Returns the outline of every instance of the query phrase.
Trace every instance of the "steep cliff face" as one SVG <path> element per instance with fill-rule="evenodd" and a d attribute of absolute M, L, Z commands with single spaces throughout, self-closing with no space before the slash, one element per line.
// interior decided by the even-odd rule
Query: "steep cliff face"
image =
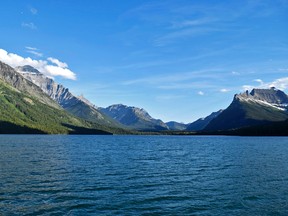
<path fill-rule="evenodd" d="M 47 77 L 41 73 L 36 69 L 28 65 L 24 66 L 15 68 L 23 77 L 37 85 L 39 87 L 54 100 L 63 107 L 64 107 L 71 103 L 75 103 L 78 99 L 69 92 L 69 89 L 57 83 L 52 79 Z"/>
<path fill-rule="evenodd" d="M 250 126 L 259 125 L 263 125 L 271 122 L 284 121 L 288 118 L 287 105 L 288 107 L 288 96 L 283 92 L 274 88 L 268 89 L 254 89 L 250 92 L 247 91 L 243 93 L 235 95 L 233 100 L 229 107 L 223 111 L 220 115 L 213 119 L 204 129 L 210 131 L 221 130 L 226 130 L 233 129 Z"/>
<path fill-rule="evenodd" d="M 115 122 L 103 114 L 98 110 L 96 106 L 92 105 L 86 98 L 84 101 L 83 97 L 78 98 L 71 93 L 68 88 L 66 88 L 62 85 L 57 83 L 52 79 L 47 77 L 40 72 L 34 68 L 28 65 L 24 66 L 15 68 L 24 78 L 34 83 L 39 87 L 48 95 L 62 107 L 69 112 L 81 118 L 97 123 L 111 125 L 111 126 L 115 125 Z"/>
<path fill-rule="evenodd" d="M 100 108 L 101 111 L 120 123 L 132 129 L 139 130 L 167 130 L 168 126 L 162 121 L 158 119 L 155 119 L 150 116 L 148 112 L 143 109 L 135 107 L 128 106 L 120 104 L 115 104 L 117 105 L 112 105 L 106 108 Z"/>
<path fill-rule="evenodd" d="M 41 88 L 40 88 L 32 82 L 26 79 L 20 74 L 16 72 L 13 68 L 6 64 L 2 62 L 0 62 L 0 79 L 1 79 L 23 93 L 27 93 L 32 96 L 36 98 L 43 103 L 53 107 L 56 108 L 60 109 L 60 106 L 48 97 L 46 95 Z"/>

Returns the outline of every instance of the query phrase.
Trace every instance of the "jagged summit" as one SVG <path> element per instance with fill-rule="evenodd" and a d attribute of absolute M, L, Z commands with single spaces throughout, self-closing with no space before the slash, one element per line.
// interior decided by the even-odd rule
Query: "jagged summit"
<path fill-rule="evenodd" d="M 288 96 L 282 91 L 273 87 L 269 89 L 254 89 L 250 92 L 246 90 L 244 93 L 236 94 L 232 102 L 227 109 L 226 109 L 219 115 L 210 122 L 204 129 L 210 131 L 235 129 L 243 127 L 268 124 L 268 123 L 280 121 L 284 121 L 288 119 L 288 114 L 287 110 L 288 104 Z"/>
<path fill-rule="evenodd" d="M 279 90 L 274 87 L 269 88 L 271 89 L 253 89 L 251 92 L 247 91 L 243 92 L 245 93 L 236 94 L 233 101 L 240 101 L 245 102 L 243 101 L 262 104 L 267 106 L 271 106 L 278 109 L 285 110 L 287 109 L 288 103 L 288 97 L 283 91 Z"/>
<path fill-rule="evenodd" d="M 28 73 L 41 74 L 37 69 L 29 65 L 25 65 L 23 66 L 19 66 L 15 68 L 16 71 L 22 73 Z"/>
<path fill-rule="evenodd" d="M 253 89 L 249 94 L 249 91 L 245 91 L 244 93 L 238 94 L 235 95 L 234 99 L 243 100 L 252 99 L 262 101 L 273 104 L 275 104 L 279 105 L 288 104 L 288 97 L 283 91 L 279 90 L 274 87 L 269 88 L 271 89 Z"/>

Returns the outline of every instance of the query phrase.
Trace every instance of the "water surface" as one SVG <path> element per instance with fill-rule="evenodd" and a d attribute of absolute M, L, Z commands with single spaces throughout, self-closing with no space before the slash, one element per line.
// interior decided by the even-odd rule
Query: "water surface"
<path fill-rule="evenodd" d="M 288 215 L 288 139 L 284 137 L 248 137 L 202 136 L 92 136 L 0 135 L 0 215 L 134 215 Z"/>

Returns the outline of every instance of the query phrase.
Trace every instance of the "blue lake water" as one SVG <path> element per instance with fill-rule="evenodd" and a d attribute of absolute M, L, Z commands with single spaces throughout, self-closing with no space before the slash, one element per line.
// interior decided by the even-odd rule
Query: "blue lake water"
<path fill-rule="evenodd" d="M 176 215 L 288 215 L 288 139 L 284 137 L 242 137 L 208 136 L 66 136 L 0 135 L 0 215 Z"/>

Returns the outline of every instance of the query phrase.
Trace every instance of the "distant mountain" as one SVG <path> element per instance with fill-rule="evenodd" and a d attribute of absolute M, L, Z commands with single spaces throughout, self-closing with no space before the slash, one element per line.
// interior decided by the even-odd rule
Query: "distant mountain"
<path fill-rule="evenodd" d="M 204 118 L 200 118 L 197 120 L 188 125 L 187 129 L 186 127 L 185 129 L 188 131 L 200 131 L 204 129 L 210 122 L 211 120 L 215 118 L 221 113 L 222 113 L 223 110 L 219 110 L 219 111 L 211 113 L 210 115 Z"/>
<path fill-rule="evenodd" d="M 93 122 L 112 126 L 116 126 L 116 123 L 111 119 L 105 115 L 104 115 L 90 102 L 82 96 L 78 97 L 74 96 L 69 90 L 62 85 L 57 83 L 52 79 L 47 77 L 40 72 L 36 69 L 28 65 L 20 66 L 15 68 L 23 77 L 37 85 L 39 87 L 63 108 L 72 114 L 89 121 Z"/>
<path fill-rule="evenodd" d="M 177 122 L 173 121 L 168 122 L 164 123 L 168 126 L 169 130 L 181 130 L 179 131 L 184 130 L 187 128 L 187 124 Z"/>
<path fill-rule="evenodd" d="M 102 130 L 100 125 L 93 124 L 80 119 L 68 113 L 64 110 L 37 86 L 23 77 L 11 67 L 4 63 L 0 62 L 0 133 L 19 134 L 19 133 L 56 134 L 108 134 L 108 132 Z"/>
<path fill-rule="evenodd" d="M 263 125 L 275 122 L 285 121 L 288 117 L 287 107 L 288 105 L 288 96 L 283 92 L 274 88 L 268 89 L 254 89 L 250 92 L 247 91 L 241 94 L 236 94 L 232 102 L 227 109 L 226 109 L 209 123 L 204 130 L 208 131 L 212 131 L 227 130 L 241 128 L 250 126 Z"/>
<path fill-rule="evenodd" d="M 168 126 L 162 121 L 161 120 L 152 118 L 148 113 L 148 112 L 143 109 L 135 107 L 128 106 L 120 104 L 115 104 L 117 105 L 112 105 L 106 108 L 99 108 L 101 112 L 102 112 L 109 116 L 123 125 L 131 129 L 145 131 L 153 131 L 168 130 Z"/>

